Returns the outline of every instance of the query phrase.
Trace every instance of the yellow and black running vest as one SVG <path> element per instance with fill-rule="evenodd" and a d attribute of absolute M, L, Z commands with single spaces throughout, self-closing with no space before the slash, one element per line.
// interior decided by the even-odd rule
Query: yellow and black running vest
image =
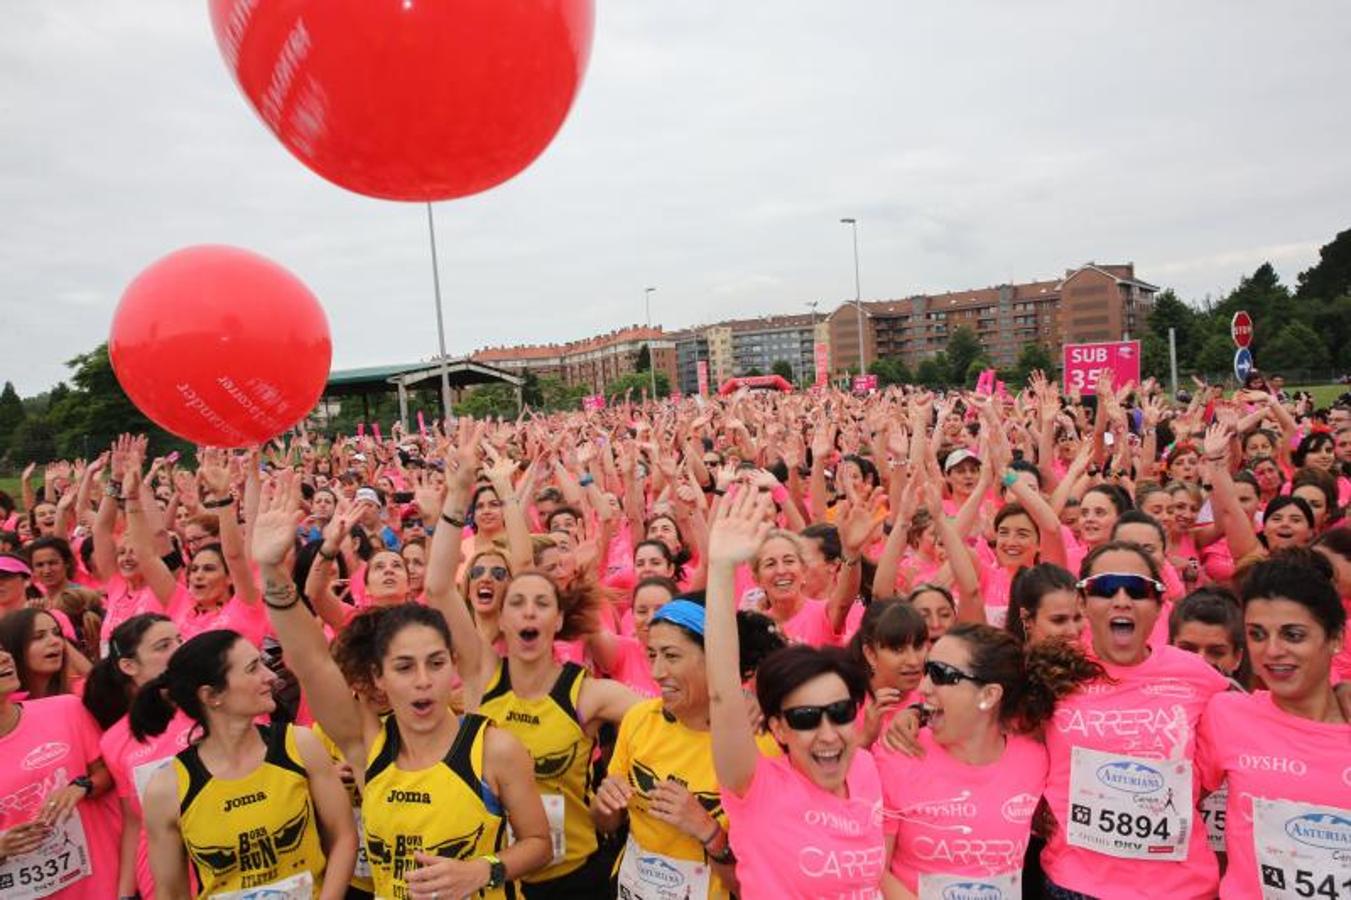
<path fill-rule="evenodd" d="M 587 673 L 581 666 L 568 661 L 548 694 L 536 699 L 521 699 L 512 690 L 507 662 L 503 660 L 484 694 L 478 711 L 519 739 L 533 757 L 536 781 L 549 818 L 553 859 L 549 866 L 521 879 L 528 883 L 547 881 L 570 873 L 581 867 L 597 848 L 597 839 L 589 808 L 592 793 L 591 766 L 595 742 L 580 724 L 576 705 Z"/>
<path fill-rule="evenodd" d="M 267 748 L 263 763 L 246 777 L 226 780 L 213 777 L 201 761 L 197 744 L 177 754 L 173 764 L 177 777 L 181 835 L 203 896 L 267 886 L 309 874 L 314 880 L 313 896 L 318 897 L 326 862 L 320 841 L 316 811 L 310 795 L 308 778 L 296 744 L 293 726 L 258 728 Z"/>
<path fill-rule="evenodd" d="M 395 718 L 390 714 L 369 753 L 362 806 L 367 854 L 374 883 L 374 895 L 381 900 L 405 900 L 409 895 L 405 876 L 417 868 L 414 854 L 419 853 L 466 861 L 497 852 L 505 844 L 505 820 L 503 806 L 483 779 L 484 740 L 489 721 L 481 715 L 467 714 L 461 719 L 458 733 L 445 757 L 432 767 L 407 772 L 396 765 L 401 743 Z M 516 896 L 510 883 L 495 890 L 478 892 L 474 897 L 500 900 Z"/>

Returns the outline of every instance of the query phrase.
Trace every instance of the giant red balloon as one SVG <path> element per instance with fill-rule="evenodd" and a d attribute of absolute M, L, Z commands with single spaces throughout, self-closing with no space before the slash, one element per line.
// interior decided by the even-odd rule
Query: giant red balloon
<path fill-rule="evenodd" d="M 143 413 L 166 430 L 197 444 L 226 447 L 263 443 L 296 424 L 316 405 L 326 383 L 331 361 L 331 342 L 327 318 L 318 301 L 300 280 L 284 268 L 255 253 L 234 247 L 207 245 L 180 249 L 149 266 L 127 287 L 113 316 L 109 345 L 111 364 L 125 392 Z"/>
<path fill-rule="evenodd" d="M 593 0 L 209 0 L 212 24 L 222 55 L 249 102 L 291 153 L 321 176 L 349 190 L 377 198 L 414 201 L 448 199 L 484 191 L 518 174 L 546 148 L 562 124 L 576 96 L 589 57 L 594 21 Z"/>

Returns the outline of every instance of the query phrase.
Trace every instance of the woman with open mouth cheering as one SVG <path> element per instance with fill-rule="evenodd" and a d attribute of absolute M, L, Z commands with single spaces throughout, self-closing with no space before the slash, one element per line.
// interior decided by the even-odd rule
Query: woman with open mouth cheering
<path fill-rule="evenodd" d="M 756 692 L 768 729 L 785 752 L 780 758 L 761 755 L 743 699 L 734 598 L 735 567 L 751 558 L 769 533 L 771 504 L 768 494 L 744 491 L 724 498 L 711 531 L 706 644 L 713 757 L 722 800 L 732 822 L 731 840 L 743 900 L 846 896 L 859 898 L 878 897 L 892 843 L 883 833 L 880 778 L 872 756 L 862 746 L 856 718 L 868 685 L 865 674 L 842 649 L 795 646 L 775 651 L 762 662 L 756 677 Z"/>
<path fill-rule="evenodd" d="M 1106 673 L 1061 701 L 1045 734 L 1051 766 L 1044 797 L 1056 822 L 1042 856 L 1048 898 L 1071 900 L 1098 895 L 1104 885 L 1112 884 L 1112 896 L 1124 900 L 1164 897 L 1192 900 L 1214 897 L 1218 881 L 1217 863 L 1195 814 L 1199 784 L 1193 774 L 1196 726 L 1208 700 L 1228 687 L 1228 681 L 1196 655 L 1165 644 L 1150 646 L 1149 637 L 1160 612 L 1164 590 L 1154 557 L 1135 543 L 1113 541 L 1098 546 L 1083 560 L 1078 587 L 1084 597 L 1092 654 Z"/>
<path fill-rule="evenodd" d="M 521 890 L 527 898 L 602 896 L 610 879 L 608 862 L 597 851 L 598 843 L 589 808 L 591 798 L 590 767 L 598 730 L 606 722 L 617 725 L 638 697 L 618 682 L 590 677 L 579 664 L 557 662 L 554 650 L 555 639 L 573 640 L 598 624 L 598 610 L 570 605 L 572 598 L 595 596 L 588 593 L 561 595 L 553 580 L 537 570 L 524 570 L 508 579 L 498 619 L 500 641 L 492 641 L 478 631 L 470 629 L 475 646 L 459 655 L 467 708 L 475 709 L 505 733 L 511 734 L 525 747 L 533 761 L 534 784 L 541 795 L 547 816 L 550 847 L 546 866 L 522 879 Z M 458 565 L 458 547 L 443 542 L 437 529 L 427 579 L 429 604 L 460 620 L 468 608 L 449 577 Z M 495 496 L 501 501 L 504 527 L 508 533 L 526 528 L 524 514 L 504 469 L 494 469 Z M 451 480 L 472 478 L 474 461 L 467 456 L 447 466 Z M 458 521 L 449 500 L 441 518 Z"/>
<path fill-rule="evenodd" d="M 507 882 L 537 869 L 548 860 L 548 829 L 527 753 L 513 737 L 474 713 L 457 718 L 449 708 L 456 680 L 451 651 L 453 642 L 465 666 L 476 665 L 479 646 L 470 612 L 462 601 L 435 603 L 436 579 L 448 584 L 454 569 L 445 562 L 458 550 L 459 536 L 449 528 L 436 530 L 428 573 L 429 600 L 447 612 L 405 603 L 362 614 L 375 617 L 367 651 L 369 685 L 387 702 L 388 715 L 378 715 L 372 704 L 357 697 L 335 663 L 316 619 L 302 606 L 284 562 L 300 515 L 299 482 L 284 471 L 253 528 L 253 554 L 265 581 L 264 601 L 290 665 L 300 680 L 316 719 L 352 769 L 361 794 L 365 844 L 376 896 L 416 898 L 479 896 L 499 900 L 507 896 Z M 462 434 L 462 455 L 450 468 L 467 468 L 470 482 L 476 457 Z M 460 479 L 443 506 L 443 517 L 450 517 L 450 503 L 463 504 L 468 492 Z M 514 844 L 505 845 L 508 821 L 515 834 Z"/>

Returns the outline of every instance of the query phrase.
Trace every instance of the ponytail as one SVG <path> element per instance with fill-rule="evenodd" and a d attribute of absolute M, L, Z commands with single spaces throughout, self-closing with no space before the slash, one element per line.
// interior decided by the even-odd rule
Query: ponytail
<path fill-rule="evenodd" d="M 135 688 L 133 681 L 120 667 L 119 661 L 137 656 L 141 640 L 155 623 L 172 621 L 166 616 L 154 612 L 131 617 L 114 629 L 110 636 L 108 653 L 93 666 L 87 676 L 82 700 L 86 708 L 105 731 L 129 712 Z"/>
<path fill-rule="evenodd" d="M 149 736 L 156 736 L 165 732 L 177 709 L 181 710 L 201 727 L 204 735 L 209 734 L 209 724 L 198 691 L 203 686 L 219 691 L 225 689 L 229 670 L 229 653 L 242 636 L 233 630 L 211 630 L 195 636 L 178 647 L 163 673 L 145 684 L 137 694 L 130 712 L 131 731 L 136 740 L 143 741 Z"/>
<path fill-rule="evenodd" d="M 129 714 L 129 722 L 132 735 L 139 742 L 145 742 L 148 737 L 164 734 L 177 709 L 168 696 L 169 678 L 167 670 L 142 686 L 132 702 Z"/>

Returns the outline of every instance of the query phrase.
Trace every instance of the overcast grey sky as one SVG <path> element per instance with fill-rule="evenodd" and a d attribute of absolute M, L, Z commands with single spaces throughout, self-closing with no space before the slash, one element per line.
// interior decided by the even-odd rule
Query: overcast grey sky
<path fill-rule="evenodd" d="M 525 174 L 486 194 L 437 206 L 449 346 L 456 354 L 489 344 L 572 339 L 643 319 L 643 287 L 653 285 L 653 319 L 670 328 L 737 316 L 831 307 L 854 293 L 846 215 L 860 219 L 863 296 L 881 298 L 1045 277 L 1087 260 L 1136 262 L 1138 275 L 1194 299 L 1227 290 L 1266 258 L 1290 281 L 1351 218 L 1351 15 L 1344 0 L 1245 2 L 1238 0 L 994 0 L 990 2 L 606 0 L 598 4 L 594 56 L 577 105 L 554 145 Z M 26 396 L 66 376 L 63 361 L 103 340 L 122 288 L 146 264 L 181 245 L 234 242 L 275 259 L 305 279 L 329 310 L 337 367 L 420 359 L 437 347 L 423 208 L 368 199 L 335 188 L 296 162 L 267 131 L 235 88 L 214 45 L 203 0 L 4 0 L 0 12 L 0 328 L 5 338 L 3 372 Z"/>

